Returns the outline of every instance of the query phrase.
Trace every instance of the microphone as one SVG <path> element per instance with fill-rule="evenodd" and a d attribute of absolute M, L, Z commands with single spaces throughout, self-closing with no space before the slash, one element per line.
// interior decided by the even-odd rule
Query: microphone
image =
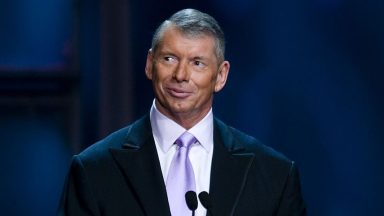
<path fill-rule="evenodd" d="M 201 203 L 207 210 L 210 216 L 213 216 L 212 211 L 212 202 L 208 193 L 209 192 L 204 191 L 200 193 L 199 194 L 198 196 Z"/>
<path fill-rule="evenodd" d="M 188 207 L 192 212 L 192 216 L 196 215 L 195 214 L 195 210 L 196 210 L 198 206 L 198 202 L 196 192 L 192 191 L 187 191 L 185 195 L 186 203 Z"/>

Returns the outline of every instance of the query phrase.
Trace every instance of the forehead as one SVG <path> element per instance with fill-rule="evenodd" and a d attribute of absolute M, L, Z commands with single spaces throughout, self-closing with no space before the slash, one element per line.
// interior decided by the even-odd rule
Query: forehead
<path fill-rule="evenodd" d="M 177 50 L 187 52 L 198 52 L 202 54 L 209 55 L 215 55 L 216 43 L 214 37 L 207 33 L 202 32 L 196 33 L 186 33 L 174 26 L 167 26 L 164 30 L 160 41 L 158 45 L 159 52 L 163 52 L 167 50 Z"/>

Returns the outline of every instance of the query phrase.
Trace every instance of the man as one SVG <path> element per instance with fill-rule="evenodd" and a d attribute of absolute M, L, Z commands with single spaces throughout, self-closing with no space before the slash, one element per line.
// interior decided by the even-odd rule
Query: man
<path fill-rule="evenodd" d="M 212 111 L 213 95 L 225 86 L 230 66 L 229 62 L 224 60 L 224 34 L 214 18 L 204 13 L 191 9 L 185 9 L 174 14 L 170 19 L 163 22 L 156 31 L 146 60 L 145 75 L 152 81 L 155 97 L 150 113 L 139 120 L 94 144 L 78 155 L 74 156 L 59 210 L 59 215 L 165 215 L 182 216 L 195 214 L 200 216 L 208 214 L 217 216 L 234 215 L 242 216 L 253 215 L 305 215 L 305 208 L 301 194 L 298 173 L 294 163 L 272 149 L 261 144 L 253 138 L 228 126 L 213 116 Z M 195 212 L 196 198 L 185 198 L 186 191 L 194 191 L 199 194 L 204 191 L 210 193 L 207 199 L 202 195 Z M 189 210 L 187 202 L 193 206 Z"/>

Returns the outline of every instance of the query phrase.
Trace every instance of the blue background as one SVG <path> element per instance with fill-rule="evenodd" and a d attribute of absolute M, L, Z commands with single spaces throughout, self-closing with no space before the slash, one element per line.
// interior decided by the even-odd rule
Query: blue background
<path fill-rule="evenodd" d="M 384 178 L 383 156 L 384 150 L 384 4 L 382 0 L 296 0 L 292 1 L 274 0 L 234 0 L 187 3 L 175 1 L 116 1 L 125 7 L 126 15 L 116 19 L 126 19 L 126 31 L 123 38 L 116 41 L 117 46 L 127 43 L 129 52 L 125 60 L 130 70 L 122 72 L 133 75 L 125 83 L 131 87 L 122 93 L 123 98 L 129 95 L 132 99 L 127 120 L 101 131 L 103 124 L 100 116 L 119 118 L 125 110 L 115 111 L 120 104 L 108 104 L 111 108 L 105 110 L 103 70 L 105 59 L 112 54 L 106 53 L 104 47 L 109 35 L 118 35 L 122 32 L 106 32 L 104 20 L 109 25 L 118 25 L 112 20 L 105 19 L 109 1 L 23 0 L 0 0 L 0 171 L 0 208 L 3 215 L 54 215 L 71 156 L 107 134 L 137 118 L 148 111 L 153 98 L 151 86 L 144 76 L 144 64 L 153 31 L 162 20 L 181 8 L 194 7 L 212 15 L 218 20 L 226 34 L 227 42 L 226 58 L 231 62 L 231 69 L 227 86 L 215 96 L 214 114 L 229 124 L 250 134 L 296 161 L 300 170 L 303 192 L 308 208 L 309 215 L 321 216 L 356 215 L 380 215 L 384 210 L 382 195 Z M 105 75 L 114 74 L 114 70 L 108 70 Z M 119 87 L 113 87 L 114 91 L 119 92 Z"/>

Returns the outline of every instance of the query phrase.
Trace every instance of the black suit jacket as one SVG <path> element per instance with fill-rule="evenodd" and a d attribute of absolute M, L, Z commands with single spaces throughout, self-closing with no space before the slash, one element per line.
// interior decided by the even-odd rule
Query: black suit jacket
<path fill-rule="evenodd" d="M 84 216 L 82 215 L 129 216 L 169 216 L 170 213 L 165 186 L 152 133 L 149 116 L 147 115 L 133 124 L 114 133 L 102 140 L 94 144 L 78 155 L 74 156 L 64 189 L 58 215 Z M 210 194 L 212 201 L 212 212 L 214 216 L 225 216 L 229 215 L 244 216 L 268 216 L 273 215 L 282 216 L 305 215 L 305 208 L 300 189 L 300 183 L 297 170 L 294 163 L 272 149 L 261 144 L 255 139 L 214 119 L 214 148 L 211 171 Z"/>

